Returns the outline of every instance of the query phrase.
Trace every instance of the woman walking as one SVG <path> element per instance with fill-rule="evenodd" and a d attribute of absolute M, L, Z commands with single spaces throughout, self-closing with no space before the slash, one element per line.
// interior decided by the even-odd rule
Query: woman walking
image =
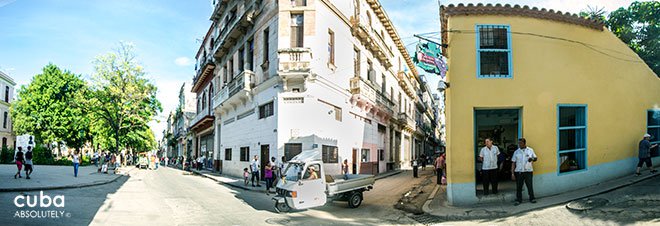
<path fill-rule="evenodd" d="M 79 165 L 80 162 L 78 152 L 76 151 L 74 151 L 74 153 L 72 157 L 73 159 L 74 173 L 74 177 L 77 177 Z"/>
<path fill-rule="evenodd" d="M 273 187 L 273 172 L 272 168 L 268 163 L 265 168 L 264 178 L 266 179 L 266 193 L 268 196 L 270 192 L 270 188 Z"/>
<path fill-rule="evenodd" d="M 20 173 L 23 167 L 24 155 L 22 151 L 22 147 L 18 147 L 18 151 L 15 156 L 15 162 L 18 169 L 17 173 L 14 176 L 15 179 L 20 178 L 22 178 Z"/>

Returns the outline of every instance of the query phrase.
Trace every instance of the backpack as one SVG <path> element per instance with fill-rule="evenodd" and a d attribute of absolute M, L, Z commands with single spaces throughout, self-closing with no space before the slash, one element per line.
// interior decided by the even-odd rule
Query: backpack
<path fill-rule="evenodd" d="M 33 154 L 32 151 L 28 151 L 27 153 L 26 151 L 25 157 L 27 160 L 31 160 L 33 158 Z"/>

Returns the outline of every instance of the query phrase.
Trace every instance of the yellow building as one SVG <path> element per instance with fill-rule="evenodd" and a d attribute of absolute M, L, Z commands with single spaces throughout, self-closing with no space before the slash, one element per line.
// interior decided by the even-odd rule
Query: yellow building
<path fill-rule="evenodd" d="M 443 53 L 448 59 L 449 70 L 447 76 L 450 87 L 446 91 L 446 108 L 448 175 L 447 197 L 450 203 L 455 205 L 479 203 L 495 199 L 514 200 L 516 183 L 511 182 L 508 162 L 503 160 L 499 194 L 484 197 L 481 192 L 477 155 L 486 137 L 493 137 L 502 152 L 511 154 L 516 148 L 518 138 L 526 137 L 528 146 L 534 149 L 540 160 L 534 164 L 534 194 L 539 197 L 565 192 L 634 173 L 638 158 L 638 143 L 646 132 L 653 134 L 652 142 L 658 144 L 660 135 L 660 78 L 630 49 L 599 22 L 551 10 L 505 5 L 460 5 L 441 6 L 441 22 Z M 651 153 L 658 157 L 658 148 Z M 652 160 L 657 164 L 660 160 L 656 157 Z"/>

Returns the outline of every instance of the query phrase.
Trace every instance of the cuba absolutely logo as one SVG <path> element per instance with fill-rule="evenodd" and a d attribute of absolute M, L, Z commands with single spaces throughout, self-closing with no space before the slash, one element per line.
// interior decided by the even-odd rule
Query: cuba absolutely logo
<path fill-rule="evenodd" d="M 21 208 L 14 213 L 14 218 L 55 218 L 70 217 L 70 214 L 63 210 L 54 210 L 50 209 L 46 210 L 40 210 L 37 208 L 65 208 L 65 199 L 64 195 L 56 195 L 52 197 L 46 194 L 42 191 L 40 191 L 39 195 L 19 195 L 14 198 L 14 203 L 16 207 Z"/>

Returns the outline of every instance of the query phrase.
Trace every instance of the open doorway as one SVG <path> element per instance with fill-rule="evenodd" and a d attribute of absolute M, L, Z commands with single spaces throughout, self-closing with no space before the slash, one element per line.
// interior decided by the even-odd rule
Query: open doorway
<path fill-rule="evenodd" d="M 500 151 L 498 158 L 498 178 L 499 184 L 498 189 L 500 193 L 505 192 L 515 192 L 515 182 L 511 181 L 510 174 L 511 176 L 511 157 L 517 148 L 517 139 L 522 137 L 522 132 L 521 109 L 475 109 L 474 113 L 475 121 L 475 158 L 475 169 L 476 195 L 483 195 L 483 190 L 481 170 L 482 164 L 478 159 L 481 148 L 485 146 L 485 139 L 490 137 L 493 141 L 493 145 L 498 147 Z"/>

